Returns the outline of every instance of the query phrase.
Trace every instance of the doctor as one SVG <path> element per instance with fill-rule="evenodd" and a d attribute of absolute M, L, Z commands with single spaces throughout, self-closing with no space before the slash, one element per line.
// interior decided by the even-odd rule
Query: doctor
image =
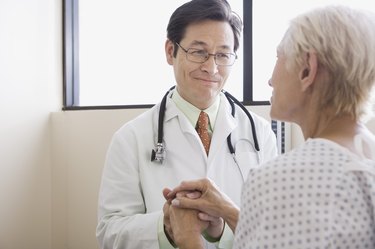
<path fill-rule="evenodd" d="M 250 169 L 276 156 L 277 152 L 275 136 L 268 121 L 252 113 L 251 115 L 256 133 L 254 137 L 250 120 L 243 110 L 234 104 L 235 115 L 232 117 L 232 107 L 222 91 L 236 58 L 242 24 L 240 19 L 232 12 L 228 3 L 223 0 L 192 0 L 179 7 L 171 16 L 167 29 L 167 40 L 165 44 L 166 60 L 173 68 L 176 81 L 176 88 L 167 93 L 165 100 L 165 112 L 163 104 L 158 104 L 122 127 L 115 133 L 109 147 L 103 172 L 99 196 L 97 238 L 101 249 L 138 249 L 173 248 L 173 238 L 170 233 L 169 214 L 163 211 L 165 200 L 162 194 L 163 188 L 177 186 L 181 181 L 209 177 L 235 204 L 240 205 L 241 188 Z M 220 238 L 209 238 L 205 236 L 205 248 L 215 248 L 215 243 L 221 248 L 230 248 L 233 237 L 231 229 L 225 228 Z M 195 128 L 202 110 L 208 115 L 208 130 L 210 145 L 205 148 Z M 161 120 L 163 133 L 162 140 L 164 148 L 162 161 L 155 158 L 156 146 L 158 142 L 159 117 L 164 115 Z M 235 149 L 234 158 L 229 149 L 230 144 Z M 255 148 L 254 140 L 259 144 L 259 153 Z M 229 134 L 231 143 L 226 142 Z"/>

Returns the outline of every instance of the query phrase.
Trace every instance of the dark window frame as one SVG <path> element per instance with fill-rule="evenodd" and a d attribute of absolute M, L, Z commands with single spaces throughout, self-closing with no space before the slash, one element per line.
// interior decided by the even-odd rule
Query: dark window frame
<path fill-rule="evenodd" d="M 79 26 L 78 17 L 79 13 L 78 4 L 79 0 L 63 0 L 63 106 L 62 110 L 109 109 L 122 109 L 145 108 L 149 108 L 154 105 L 120 105 L 98 106 L 80 106 L 79 103 Z M 252 0 L 243 0 L 243 10 L 249 10 L 247 11 L 243 11 L 243 54 L 244 58 L 243 71 L 243 99 L 242 103 L 249 106 L 270 105 L 269 101 L 254 101 L 253 96 L 253 78 L 252 39 L 252 13 L 253 11 Z"/>
<path fill-rule="evenodd" d="M 78 0 L 63 0 L 63 110 L 74 108 L 78 108 L 79 104 L 79 64 L 78 51 L 79 37 L 78 33 L 79 29 L 78 16 Z"/>

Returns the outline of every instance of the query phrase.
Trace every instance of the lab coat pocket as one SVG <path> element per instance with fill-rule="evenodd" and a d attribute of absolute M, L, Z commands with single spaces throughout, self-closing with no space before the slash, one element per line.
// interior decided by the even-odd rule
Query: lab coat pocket
<path fill-rule="evenodd" d="M 235 144 L 235 155 L 237 163 L 241 171 L 242 176 L 246 182 L 247 177 L 251 168 L 257 168 L 259 163 L 258 153 L 256 152 L 254 147 L 250 140 L 241 138 Z"/>
<path fill-rule="evenodd" d="M 252 152 L 246 151 L 248 152 L 236 152 L 236 160 L 240 170 L 241 170 L 241 174 L 243 178 L 243 179 L 245 182 L 247 178 L 250 170 L 251 169 L 259 167 L 258 160 L 258 156 L 256 152 Z"/>

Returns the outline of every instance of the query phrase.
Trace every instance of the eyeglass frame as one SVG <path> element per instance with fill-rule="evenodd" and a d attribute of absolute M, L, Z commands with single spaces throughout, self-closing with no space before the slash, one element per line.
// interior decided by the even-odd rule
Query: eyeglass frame
<path fill-rule="evenodd" d="M 236 53 L 218 53 L 212 54 L 207 51 L 203 49 L 190 48 L 186 49 L 183 47 L 177 42 L 174 43 L 183 50 L 186 54 L 186 59 L 189 61 L 196 63 L 205 63 L 212 55 L 214 58 L 215 64 L 218 66 L 233 66 L 235 62 L 238 57 Z M 189 53 L 189 50 L 204 51 L 206 52 L 206 57 L 204 61 L 195 61 L 191 60 L 191 58 L 189 59 L 188 55 L 192 55 L 192 53 Z M 217 61 L 217 56 L 221 54 L 233 56 L 234 56 L 233 62 L 230 64 L 226 65 L 218 64 Z"/>

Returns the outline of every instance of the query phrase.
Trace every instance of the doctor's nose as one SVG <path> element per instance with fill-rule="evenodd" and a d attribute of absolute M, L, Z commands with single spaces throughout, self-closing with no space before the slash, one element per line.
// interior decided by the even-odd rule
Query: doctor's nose
<path fill-rule="evenodd" d="M 214 56 L 209 56 L 209 57 L 206 61 L 201 64 L 201 70 L 207 72 L 211 75 L 212 75 L 218 72 L 218 67 L 216 63 L 215 58 Z"/>

